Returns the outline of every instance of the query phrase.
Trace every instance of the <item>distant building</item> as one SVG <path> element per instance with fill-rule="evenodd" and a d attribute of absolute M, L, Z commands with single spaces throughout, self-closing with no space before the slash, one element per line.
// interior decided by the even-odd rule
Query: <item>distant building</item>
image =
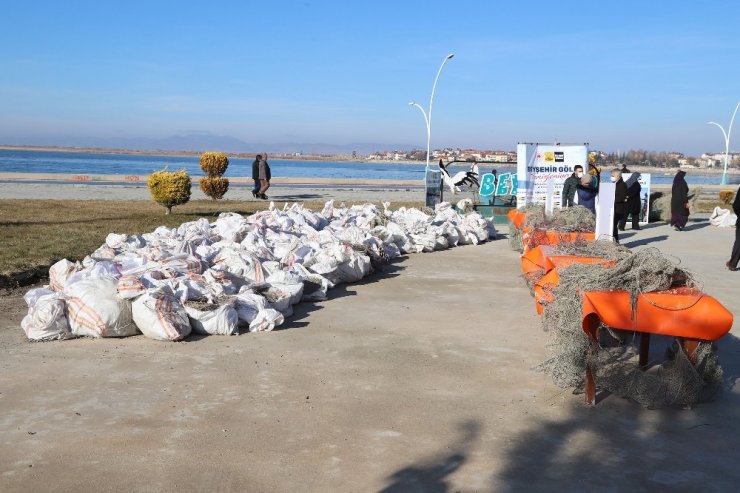
<path fill-rule="evenodd" d="M 719 153 L 705 153 L 701 155 L 700 161 L 700 165 L 711 168 L 716 167 L 724 167 L 725 152 L 721 152 Z M 728 154 L 730 164 L 740 159 L 740 153 L 736 152 L 732 152 Z"/>

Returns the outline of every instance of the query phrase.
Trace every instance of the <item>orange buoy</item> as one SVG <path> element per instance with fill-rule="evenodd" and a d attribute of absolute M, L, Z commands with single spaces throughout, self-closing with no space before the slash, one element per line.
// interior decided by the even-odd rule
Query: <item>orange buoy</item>
<path fill-rule="evenodd" d="M 733 323 L 733 314 L 714 298 L 698 290 L 690 288 L 678 288 L 672 290 L 638 294 L 634 313 L 632 307 L 631 294 L 626 291 L 590 291 L 582 292 L 583 305 L 582 312 L 584 330 L 593 330 L 600 321 L 610 327 L 653 334 L 709 341 L 715 341 L 729 332 Z"/>
<path fill-rule="evenodd" d="M 506 214 L 516 229 L 522 229 L 525 223 L 526 219 L 526 214 L 516 209 L 512 209 Z"/>
<path fill-rule="evenodd" d="M 551 230 L 525 228 L 523 231 L 522 240 L 524 247 L 524 252 L 541 245 L 555 245 L 563 243 L 572 243 L 578 241 L 595 241 L 595 232 L 566 232 Z"/>

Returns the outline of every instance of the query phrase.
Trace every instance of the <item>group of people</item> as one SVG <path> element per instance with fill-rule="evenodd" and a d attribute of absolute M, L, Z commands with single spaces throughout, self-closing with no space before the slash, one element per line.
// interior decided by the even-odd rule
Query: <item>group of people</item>
<path fill-rule="evenodd" d="M 611 171 L 611 180 L 615 185 L 615 193 L 613 235 L 615 241 L 619 243 L 619 231 L 625 231 L 627 220 L 631 218 L 632 230 L 639 230 L 640 215 L 643 207 L 641 195 L 640 173 L 631 173 L 628 179 L 624 180 L 622 175 L 630 173 L 625 165 L 621 169 L 616 168 Z M 575 203 L 575 196 L 578 195 L 578 204 L 583 206 L 595 213 L 595 201 L 599 191 L 600 175 L 595 167 L 593 173 L 585 173 L 582 166 L 576 165 L 573 173 L 565 182 L 563 189 L 563 196 L 566 207 L 572 207 Z M 689 188 L 685 179 L 686 171 L 679 171 L 673 180 L 671 203 L 671 225 L 678 231 L 682 231 L 686 226 L 689 215 Z"/>
<path fill-rule="evenodd" d="M 625 182 L 622 175 L 631 172 L 624 166 L 620 169 L 616 168 L 611 171 L 611 181 L 615 183 L 615 195 L 613 233 L 614 240 L 619 243 L 619 231 L 624 231 L 630 215 L 633 230 L 640 230 L 639 220 L 642 207 L 640 173 L 632 173 Z M 595 203 L 599 190 L 600 176 L 598 170 L 594 167 L 594 173 L 584 173 L 583 166 L 575 165 L 573 174 L 567 178 L 564 184 L 562 195 L 565 207 L 573 207 L 575 203 L 575 197 L 578 196 L 578 204 L 585 207 L 595 213 Z M 685 178 L 686 172 L 680 169 L 675 176 L 672 185 L 670 225 L 677 231 L 683 231 L 687 224 L 690 212 L 689 188 Z M 740 271 L 740 225 L 736 225 L 735 238 L 730 260 L 725 264 L 730 271 Z M 733 211 L 740 218 L 740 188 L 738 188 L 733 205 Z"/>
<path fill-rule="evenodd" d="M 622 178 L 622 173 L 630 173 L 625 166 L 621 169 L 615 169 L 611 171 L 611 179 L 616 185 L 615 196 L 613 231 L 613 236 L 616 242 L 619 242 L 618 232 L 626 229 L 627 219 L 631 216 L 632 229 L 640 230 L 639 221 L 642 206 L 640 178 L 640 173 L 632 173 L 626 182 Z M 575 197 L 578 196 L 578 204 L 595 213 L 596 207 L 596 198 L 599 192 L 600 174 L 595 166 L 592 173 L 585 173 L 582 165 L 576 165 L 573 174 L 565 181 L 562 194 L 566 207 L 571 207 L 575 205 Z"/>
<path fill-rule="evenodd" d="M 262 154 L 257 156 L 252 164 L 252 178 L 254 182 L 254 187 L 252 191 L 253 197 L 267 200 L 268 198 L 265 192 L 270 188 L 271 172 L 270 167 L 267 161 L 267 154 Z"/>

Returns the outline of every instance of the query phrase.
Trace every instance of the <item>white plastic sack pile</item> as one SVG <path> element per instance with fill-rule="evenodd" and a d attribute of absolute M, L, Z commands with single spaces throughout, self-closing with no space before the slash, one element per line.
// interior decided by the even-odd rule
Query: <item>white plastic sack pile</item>
<path fill-rule="evenodd" d="M 239 333 L 241 327 L 252 332 L 273 330 L 292 314 L 292 306 L 302 301 L 326 300 L 328 291 L 338 284 L 356 282 L 372 272 L 372 264 L 405 254 L 435 251 L 466 244 L 476 244 L 495 237 L 496 231 L 492 224 L 476 213 L 460 214 L 448 203 L 439 204 L 431 215 L 414 208 L 389 209 L 389 204 L 383 204 L 383 210 L 372 204 L 339 207 L 328 201 L 321 213 L 315 213 L 296 203 L 278 211 L 272 203 L 269 209 L 247 217 L 232 213 L 223 213 L 213 224 L 204 219 L 182 224 L 177 228 L 159 227 L 149 234 L 134 236 L 110 233 L 104 244 L 79 264 L 63 260 L 51 267 L 49 287 L 30 291 L 26 296 L 30 311 L 22 324 L 28 338 L 34 340 L 62 339 L 75 336 L 118 337 L 142 333 L 147 337 L 168 341 L 180 340 L 190 333 L 227 335 Z M 198 308 L 187 304 L 198 301 Z"/>
<path fill-rule="evenodd" d="M 737 222 L 737 217 L 732 211 L 718 207 L 715 207 L 710 217 L 710 224 L 719 227 L 729 227 L 736 226 Z"/>

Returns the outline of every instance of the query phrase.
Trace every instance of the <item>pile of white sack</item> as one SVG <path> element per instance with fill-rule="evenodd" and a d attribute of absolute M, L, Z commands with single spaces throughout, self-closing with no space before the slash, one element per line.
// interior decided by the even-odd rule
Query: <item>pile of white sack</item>
<path fill-rule="evenodd" d="M 412 207 L 390 211 L 386 203 L 383 210 L 372 204 L 335 207 L 333 201 L 327 203 L 321 213 L 314 213 L 297 203 L 278 211 L 272 203 L 269 209 L 247 217 L 232 213 L 222 213 L 213 224 L 203 218 L 172 229 L 163 226 L 148 234 L 138 235 L 109 234 L 104 244 L 81 262 L 59 261 L 50 268 L 48 286 L 31 290 L 24 296 L 30 311 L 22 322 L 22 328 L 30 340 L 51 340 L 78 337 L 123 337 L 141 333 L 153 339 L 172 341 L 181 340 L 191 334 L 238 334 L 241 328 L 250 331 L 268 331 L 283 323 L 296 302 L 326 300 L 328 290 L 338 284 L 358 281 L 371 272 L 373 265 L 404 254 L 427 252 L 483 242 L 497 235 L 492 223 L 475 213 L 461 215 L 448 203 L 438 204 L 432 216 Z"/>
<path fill-rule="evenodd" d="M 715 207 L 710 217 L 710 224 L 719 227 L 729 227 L 736 226 L 737 220 L 737 216 L 730 210 L 724 209 L 719 207 Z"/>

